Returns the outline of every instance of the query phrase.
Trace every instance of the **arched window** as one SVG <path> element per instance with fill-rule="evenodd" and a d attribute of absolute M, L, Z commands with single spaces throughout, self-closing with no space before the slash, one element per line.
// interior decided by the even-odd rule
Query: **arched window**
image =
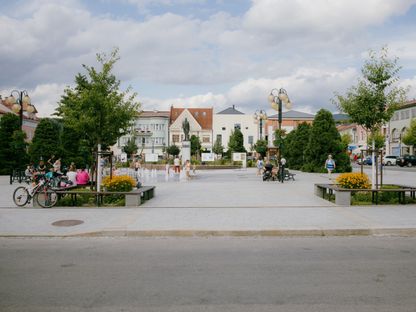
<path fill-rule="evenodd" d="M 397 129 L 395 128 L 393 128 L 391 134 L 391 138 L 392 142 L 396 142 L 398 139 Z"/>

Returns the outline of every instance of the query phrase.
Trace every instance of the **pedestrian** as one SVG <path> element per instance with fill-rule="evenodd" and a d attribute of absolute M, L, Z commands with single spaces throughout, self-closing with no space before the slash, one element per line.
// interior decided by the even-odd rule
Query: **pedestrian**
<path fill-rule="evenodd" d="M 177 155 L 174 160 L 174 169 L 175 173 L 180 173 L 180 160 Z"/>
<path fill-rule="evenodd" d="M 328 178 L 331 179 L 332 170 L 333 171 L 334 171 L 336 167 L 335 161 L 333 160 L 332 155 L 328 155 L 328 157 L 326 161 L 325 162 L 325 168 L 327 169 L 328 173 Z"/>
<path fill-rule="evenodd" d="M 263 172 L 263 166 L 264 164 L 262 159 L 261 156 L 260 156 L 257 161 L 257 165 L 256 163 L 257 169 L 257 175 L 261 175 Z"/>
<path fill-rule="evenodd" d="M 185 167 L 186 177 L 188 181 L 191 177 L 190 175 L 191 165 L 189 160 L 186 160 Z"/>

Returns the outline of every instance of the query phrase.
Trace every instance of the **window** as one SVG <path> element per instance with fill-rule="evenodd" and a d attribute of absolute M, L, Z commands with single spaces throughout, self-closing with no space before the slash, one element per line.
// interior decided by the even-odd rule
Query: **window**
<path fill-rule="evenodd" d="M 179 142 L 179 135 L 172 135 L 172 141 L 175 143 Z"/>
<path fill-rule="evenodd" d="M 225 131 L 226 129 L 226 127 L 222 127 L 222 130 Z"/>
<path fill-rule="evenodd" d="M 253 136 L 248 136 L 248 142 L 249 144 L 253 144 L 254 143 L 254 139 Z"/>
<path fill-rule="evenodd" d="M 204 112 L 206 111 L 202 112 L 203 117 L 207 116 L 206 115 L 206 112 Z"/>
<path fill-rule="evenodd" d="M 195 112 L 194 115 L 196 117 L 200 116 L 199 115 L 199 112 Z"/>
<path fill-rule="evenodd" d="M 234 124 L 234 129 L 237 129 L 241 130 L 241 124 Z"/>
<path fill-rule="evenodd" d="M 210 143 L 210 136 L 203 136 L 202 139 L 202 143 Z"/>
<path fill-rule="evenodd" d="M 220 142 L 222 142 L 222 136 L 223 135 L 219 134 L 216 136 L 216 140 Z"/>

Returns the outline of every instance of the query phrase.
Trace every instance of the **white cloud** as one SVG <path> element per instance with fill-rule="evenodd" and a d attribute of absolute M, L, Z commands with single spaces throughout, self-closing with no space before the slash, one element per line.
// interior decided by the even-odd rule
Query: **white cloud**
<path fill-rule="evenodd" d="M 38 112 L 38 117 L 47 117 L 55 113 L 55 109 L 58 107 L 58 103 L 60 100 L 64 90 L 66 87 L 65 85 L 53 84 L 43 84 L 37 86 L 32 90 L 28 90 L 30 96 L 32 100 L 32 104 L 35 105 Z"/>
<path fill-rule="evenodd" d="M 294 32 L 298 33 L 302 32 L 306 37 L 312 33 L 327 33 L 336 34 L 355 31 L 364 27 L 371 25 L 378 25 L 393 16 L 405 13 L 411 5 L 416 3 L 414 0 L 398 0 L 394 1 L 386 0 L 371 0 L 363 1 L 359 0 L 339 1 L 317 0 L 312 1 L 298 0 L 253 0 L 253 5 L 247 13 L 245 17 L 245 24 L 248 29 L 260 30 L 277 34 L 282 34 L 289 31 L 289 35 Z"/>

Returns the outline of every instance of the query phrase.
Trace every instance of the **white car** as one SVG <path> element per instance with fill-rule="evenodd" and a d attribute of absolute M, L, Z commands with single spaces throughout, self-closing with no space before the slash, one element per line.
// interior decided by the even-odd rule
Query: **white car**
<path fill-rule="evenodd" d="M 387 155 L 383 157 L 383 165 L 389 166 L 394 165 L 396 165 L 396 163 L 398 156 L 391 155 Z"/>

